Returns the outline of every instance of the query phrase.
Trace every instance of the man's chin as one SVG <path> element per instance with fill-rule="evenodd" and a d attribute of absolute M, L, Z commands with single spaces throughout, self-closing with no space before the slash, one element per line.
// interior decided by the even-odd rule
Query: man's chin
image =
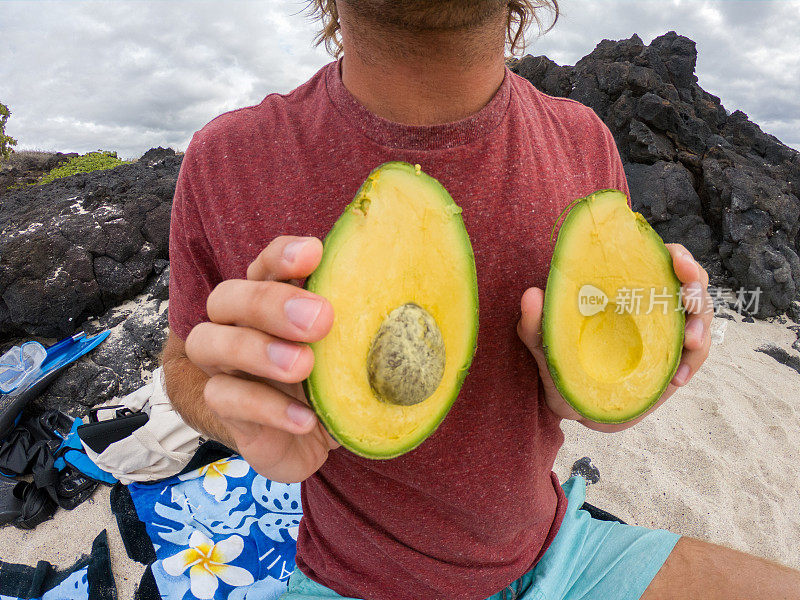
<path fill-rule="evenodd" d="M 379 24 L 414 31 L 468 29 L 482 25 L 489 19 L 505 13 L 508 3 L 502 0 L 339 0 L 340 5 L 344 4 L 354 15 Z"/>

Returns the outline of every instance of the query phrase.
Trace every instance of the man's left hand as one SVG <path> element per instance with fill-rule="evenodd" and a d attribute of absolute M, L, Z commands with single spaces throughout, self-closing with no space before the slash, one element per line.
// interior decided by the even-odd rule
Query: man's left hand
<path fill-rule="evenodd" d="M 547 405 L 559 417 L 578 421 L 592 429 L 607 432 L 621 431 L 637 423 L 658 407 L 678 388 L 689 382 L 708 356 L 711 342 L 710 327 L 713 316 L 713 303 L 708 291 L 708 274 L 694 259 L 689 251 L 679 244 L 667 244 L 673 263 L 673 268 L 682 285 L 682 298 L 686 313 L 686 321 L 683 350 L 680 364 L 673 378 L 660 398 L 652 408 L 636 419 L 620 424 L 607 424 L 597 423 L 581 416 L 569 405 L 556 388 L 546 363 L 541 334 L 541 322 L 544 294 L 542 290 L 534 287 L 526 290 L 521 299 L 522 316 L 517 326 L 518 334 L 535 358 L 543 385 Z"/>

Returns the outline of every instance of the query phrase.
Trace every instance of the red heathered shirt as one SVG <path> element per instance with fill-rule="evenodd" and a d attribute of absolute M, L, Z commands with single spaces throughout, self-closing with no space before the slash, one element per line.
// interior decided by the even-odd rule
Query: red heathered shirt
<path fill-rule="evenodd" d="M 543 95 L 528 82 L 507 70 L 501 89 L 479 113 L 455 123 L 432 126 L 408 126 L 385 121 L 361 106 L 342 84 L 339 63 L 332 62 L 291 93 L 268 95 L 260 104 L 220 115 L 195 134 L 184 158 L 173 205 L 170 245 L 171 264 L 169 322 L 172 330 L 184 340 L 194 325 L 207 319 L 205 298 L 222 279 L 246 277 L 246 267 L 274 237 L 284 234 L 324 237 L 374 166 L 394 159 L 418 164 L 446 187 L 460 208 L 473 245 L 479 287 L 480 321 L 476 356 L 457 401 L 437 431 L 418 448 L 398 458 L 382 461 L 357 457 L 342 447 L 332 452 L 321 469 L 301 485 L 304 516 L 299 529 L 297 564 L 306 575 L 344 596 L 377 600 L 480 600 L 497 592 L 534 566 L 556 534 L 567 504 L 552 467 L 563 438 L 558 419 L 543 401 L 536 363 L 516 334 L 520 299 L 526 287 L 545 286 L 552 249 L 549 237 L 554 220 L 570 201 L 602 188 L 629 190 L 611 133 L 592 110 L 576 102 Z"/>

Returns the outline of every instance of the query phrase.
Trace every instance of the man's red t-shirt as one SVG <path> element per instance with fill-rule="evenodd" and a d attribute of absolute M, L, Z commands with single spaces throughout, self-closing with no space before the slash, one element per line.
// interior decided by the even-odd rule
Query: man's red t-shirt
<path fill-rule="evenodd" d="M 452 124 L 412 126 L 389 122 L 369 112 L 343 86 L 339 62 L 332 62 L 291 93 L 268 95 L 260 104 L 222 114 L 193 135 L 182 165 L 172 211 L 169 321 L 172 331 L 184 340 L 195 324 L 207 320 L 205 305 L 208 294 L 223 279 L 246 277 L 246 267 L 271 240 L 282 234 L 324 237 L 372 169 L 386 161 L 409 161 L 440 181 L 459 206 L 475 252 L 480 308 L 477 352 L 457 401 L 436 432 L 412 452 L 390 460 L 366 460 L 342 448 L 333 451 L 321 469 L 302 484 L 303 517 L 298 536 L 297 565 L 307 576 L 344 596 L 377 600 L 483 599 L 507 586 L 535 564 L 556 535 L 567 504 L 552 467 L 563 438 L 558 419 L 544 403 L 535 361 L 516 333 L 521 295 L 530 285 L 544 288 L 552 252 L 551 227 L 568 202 L 602 188 L 629 190 L 612 134 L 592 110 L 576 102 L 544 95 L 510 70 L 493 99 L 475 115 Z"/>

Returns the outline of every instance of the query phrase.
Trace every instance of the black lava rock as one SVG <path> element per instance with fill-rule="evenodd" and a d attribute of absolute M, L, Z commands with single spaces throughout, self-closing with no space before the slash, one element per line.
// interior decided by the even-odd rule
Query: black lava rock
<path fill-rule="evenodd" d="M 113 169 L 68 177 L 43 185 L 4 193 L 0 208 L 0 343 L 19 336 L 62 337 L 73 333 L 78 325 L 137 295 L 152 276 L 163 273 L 168 254 L 169 224 L 172 198 L 182 158 L 170 149 L 159 148 L 148 151 L 138 162 Z M 162 280 L 157 292 L 163 299 L 166 282 Z"/>
<path fill-rule="evenodd" d="M 579 475 L 585 479 L 588 485 L 597 483 L 600 479 L 600 473 L 598 468 L 592 464 L 591 458 L 587 457 L 584 457 L 574 462 L 571 471 L 571 476 Z"/>
<path fill-rule="evenodd" d="M 766 354 L 776 360 L 781 364 L 794 370 L 800 375 L 800 356 L 794 355 L 779 347 L 770 344 L 766 344 L 756 349 L 756 351 Z"/>
<path fill-rule="evenodd" d="M 109 337 L 89 354 L 69 366 L 34 402 L 33 411 L 57 408 L 73 416 L 83 416 L 87 409 L 115 397 L 121 397 L 141 387 L 145 382 L 145 376 L 160 365 L 160 354 L 168 333 L 167 308 L 168 303 L 150 293 L 143 293 L 132 301 L 110 309 L 97 319 L 83 324 L 82 329 L 89 335 L 110 329 Z M 154 277 L 148 284 L 148 289 L 161 290 L 158 281 L 169 269 L 162 264 L 162 272 Z"/>
<path fill-rule="evenodd" d="M 800 324 L 800 301 L 793 301 L 790 305 L 787 311 L 787 316 L 794 322 Z"/>
<path fill-rule="evenodd" d="M 560 66 L 545 57 L 527 56 L 511 63 L 511 68 L 547 94 L 575 99 L 592 107 L 612 131 L 624 163 L 634 209 L 642 213 L 666 242 L 683 243 L 709 272 L 714 286 L 760 292 L 757 317 L 773 316 L 785 312 L 800 295 L 800 154 L 764 132 L 740 110 L 729 115 L 718 98 L 699 87 L 695 73 L 697 54 L 694 41 L 670 31 L 646 46 L 638 36 L 619 41 L 603 40 L 592 52 L 572 66 Z"/>

